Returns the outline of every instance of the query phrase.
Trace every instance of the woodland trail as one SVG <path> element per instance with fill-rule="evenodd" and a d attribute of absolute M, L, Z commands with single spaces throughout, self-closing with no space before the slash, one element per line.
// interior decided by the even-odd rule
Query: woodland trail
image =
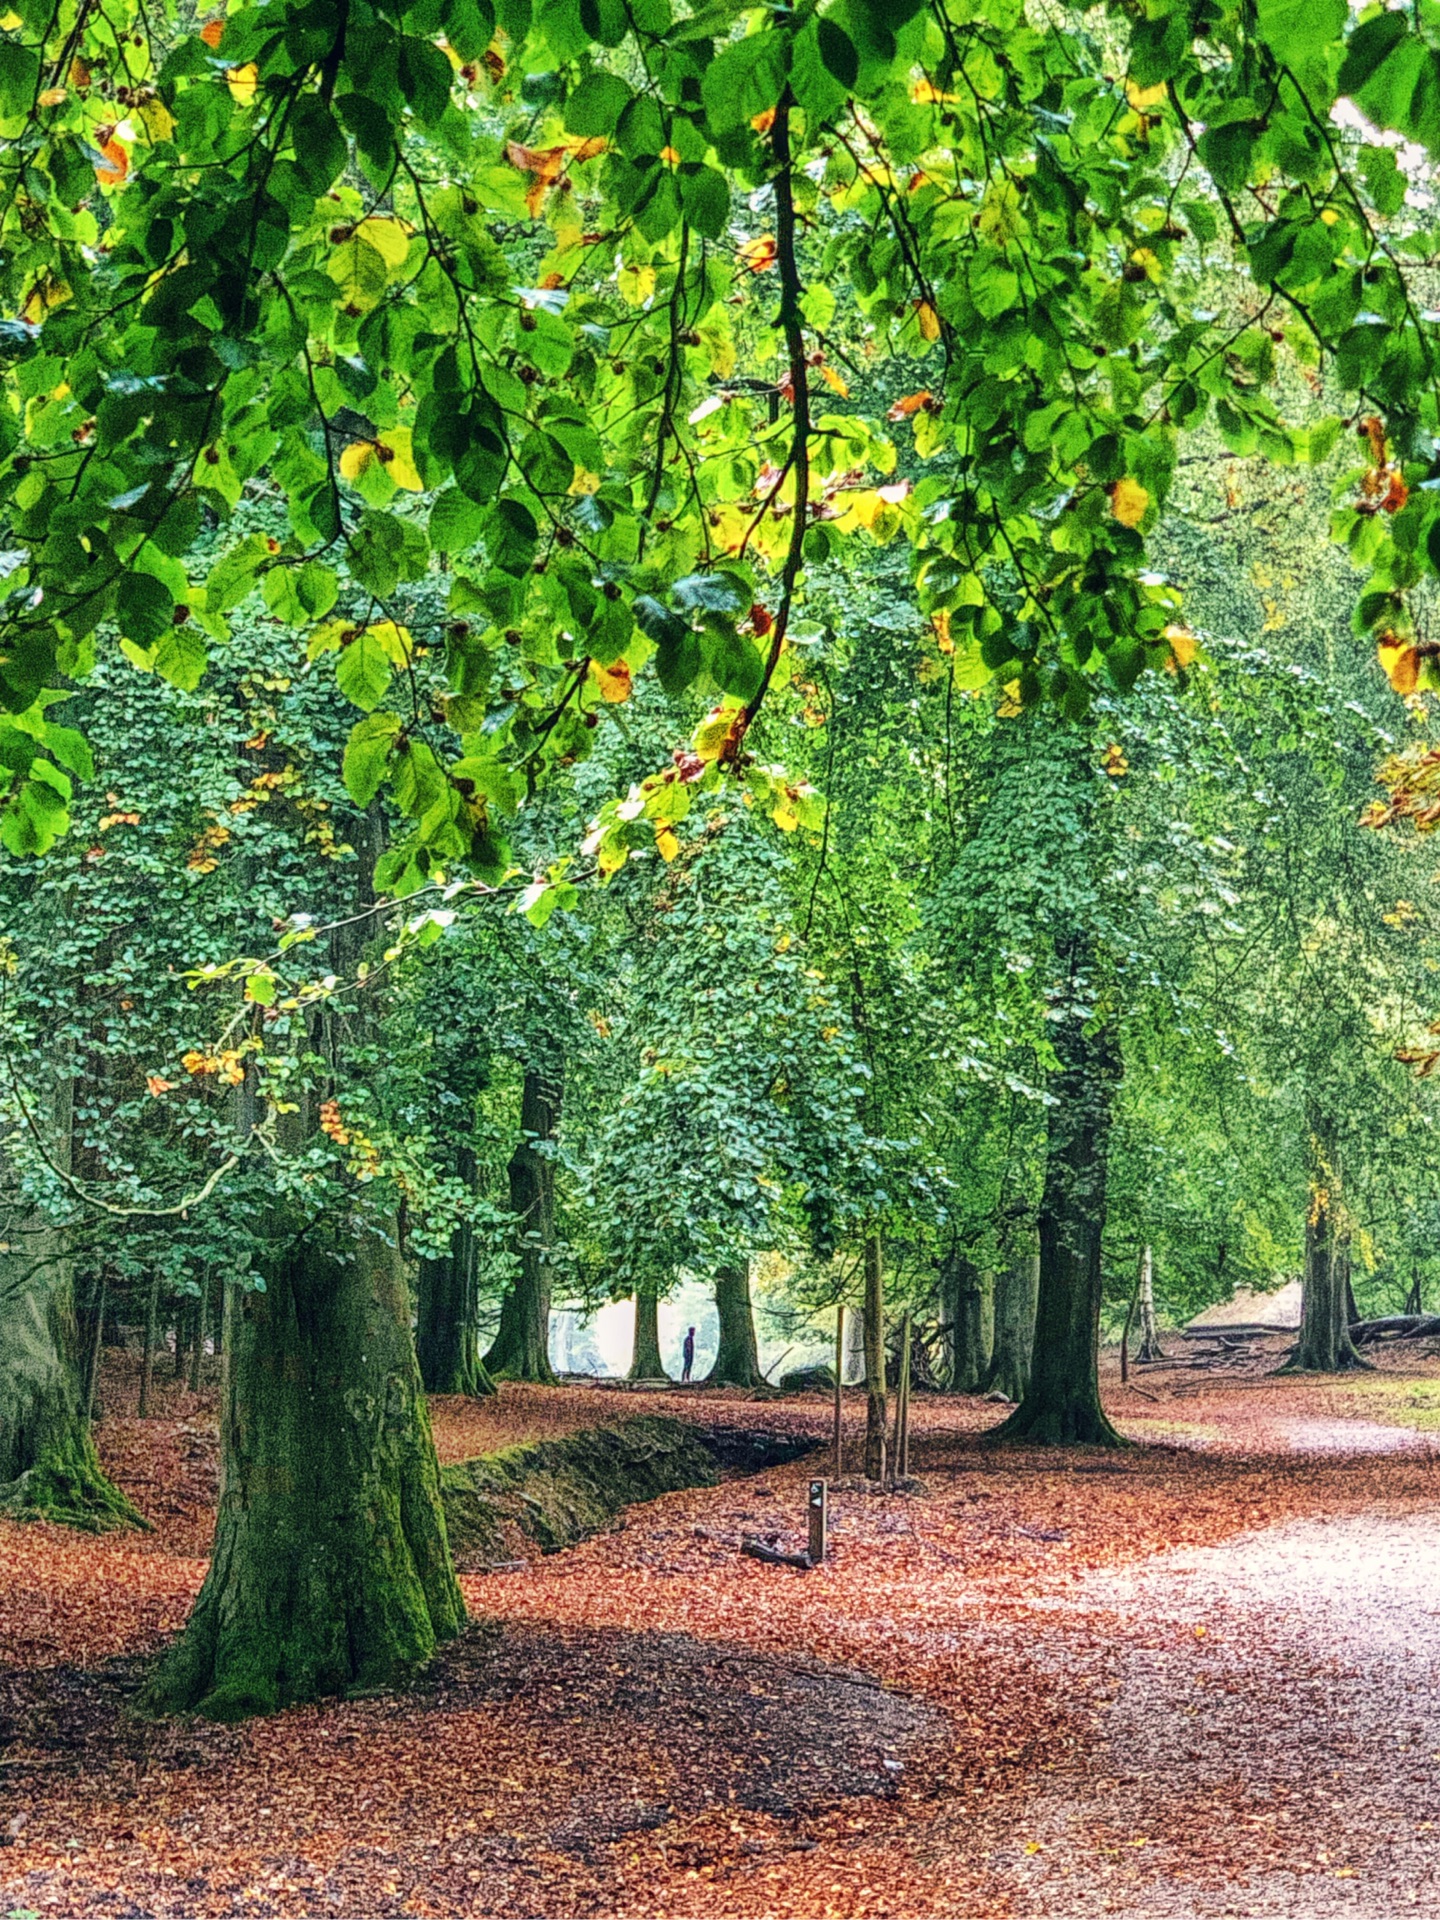
<path fill-rule="evenodd" d="M 1440 1368 L 1338 1381 L 1147 1372 L 1145 1402 L 1110 1383 L 1110 1401 L 1139 1446 L 1121 1455 L 993 1452 L 977 1442 L 997 1410 L 974 1400 L 917 1401 L 916 1490 L 881 1498 L 848 1481 L 834 1494 L 834 1556 L 815 1574 L 761 1566 L 736 1552 L 747 1530 L 800 1543 L 807 1462 L 636 1506 L 619 1529 L 513 1571 L 463 1580 L 476 1627 L 412 1693 L 298 1709 L 241 1727 L 134 1722 L 125 1703 L 201 1578 L 214 1460 L 213 1404 L 179 1395 L 161 1418 L 104 1422 L 105 1458 L 156 1523 L 154 1534 L 94 1540 L 0 1521 L 0 1853 L 0 1911 L 117 1920 L 223 1915 L 648 1920 L 822 1920 L 942 1914 L 973 1920 L 1202 1920 L 1244 1914 L 1324 1920 L 1440 1910 L 1431 1805 L 1440 1766 L 1440 1446 Z M 632 1411 L 625 1397 L 578 1389 L 506 1391 L 498 1404 L 435 1403 L 436 1431 L 446 1458 Z M 823 1402 L 646 1395 L 645 1408 L 823 1433 Z"/>

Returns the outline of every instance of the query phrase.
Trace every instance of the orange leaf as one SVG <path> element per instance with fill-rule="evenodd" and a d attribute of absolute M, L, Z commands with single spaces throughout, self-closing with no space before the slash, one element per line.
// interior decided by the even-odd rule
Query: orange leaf
<path fill-rule="evenodd" d="M 1408 502 L 1408 487 L 1398 466 L 1390 475 L 1388 490 L 1381 502 L 1382 510 L 1392 514 L 1401 510 Z"/>
<path fill-rule="evenodd" d="M 828 365 L 822 365 L 819 370 L 822 377 L 831 388 L 842 398 L 848 397 L 850 389 L 842 377 L 832 368 Z"/>
<path fill-rule="evenodd" d="M 219 14 L 206 21 L 201 30 L 200 37 L 207 46 L 214 48 L 218 46 L 223 35 L 225 24 L 225 15 Z"/>
<path fill-rule="evenodd" d="M 1407 641 L 1393 634 L 1388 634 L 1380 639 L 1377 650 L 1379 661 L 1394 691 L 1402 697 L 1408 697 L 1415 692 L 1418 684 L 1420 657 L 1415 647 Z"/>
<path fill-rule="evenodd" d="M 763 272 L 774 265 L 777 257 L 777 243 L 772 235 L 763 235 L 744 243 L 739 249 L 739 259 L 753 274 Z"/>
<path fill-rule="evenodd" d="M 174 1089 L 177 1083 L 173 1083 L 157 1075 L 151 1074 L 146 1076 L 146 1087 L 152 1097 L 159 1098 L 165 1093 Z"/>
<path fill-rule="evenodd" d="M 590 676 L 602 700 L 608 704 L 621 704 L 629 699 L 632 691 L 631 671 L 627 663 L 621 660 L 606 668 L 593 661 L 590 667 Z"/>
<path fill-rule="evenodd" d="M 112 134 L 99 148 L 107 164 L 103 166 L 97 164 L 94 170 L 101 186 L 115 186 L 121 184 L 127 176 L 130 164 L 127 150 Z"/>
<path fill-rule="evenodd" d="M 900 421 L 910 417 L 923 410 L 929 410 L 934 402 L 931 390 L 924 390 L 902 397 L 888 410 L 887 419 L 891 421 Z"/>
<path fill-rule="evenodd" d="M 569 152 L 564 145 L 543 149 L 531 149 L 518 142 L 508 141 L 505 148 L 506 158 L 517 170 L 532 175 L 532 182 L 526 194 L 526 206 L 532 217 L 539 218 L 547 191 L 559 178 Z"/>

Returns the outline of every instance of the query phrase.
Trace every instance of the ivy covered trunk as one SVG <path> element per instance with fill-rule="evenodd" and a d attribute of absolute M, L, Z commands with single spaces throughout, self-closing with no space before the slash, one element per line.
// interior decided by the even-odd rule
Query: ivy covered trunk
<path fill-rule="evenodd" d="M 144 1524 L 136 1510 L 102 1471 L 92 1438 L 81 1384 L 73 1294 L 73 1270 L 63 1234 L 36 1209 L 12 1204 L 5 1207 L 0 1245 L 0 1505 L 89 1530 Z M 55 1092 L 49 1148 L 59 1164 L 69 1165 L 70 1085 L 66 1078 Z M 14 1172 L 0 1150 L 0 1199 Z"/>
<path fill-rule="evenodd" d="M 661 1354 L 658 1329 L 658 1291 L 654 1286 L 642 1287 L 635 1294 L 635 1315 L 632 1363 L 628 1377 L 632 1380 L 668 1380 Z"/>
<path fill-rule="evenodd" d="M 875 1232 L 866 1239 L 864 1252 L 865 1288 L 862 1314 L 867 1415 L 864 1455 L 864 1476 L 873 1481 L 883 1481 L 886 1469 L 886 1369 L 884 1325 L 883 1257 L 880 1236 Z"/>
<path fill-rule="evenodd" d="M 485 1359 L 485 1367 L 494 1378 L 554 1384 L 556 1379 L 549 1358 L 549 1328 L 551 1305 L 551 1255 L 554 1220 L 554 1167 L 546 1147 L 554 1138 L 561 1111 L 563 1079 L 560 1069 L 548 1072 L 532 1067 L 525 1071 L 522 1095 L 521 1140 L 509 1163 L 510 1207 L 520 1221 L 517 1246 L 520 1272 L 503 1298 L 497 1338 Z"/>
<path fill-rule="evenodd" d="M 1296 1347 L 1285 1370 L 1339 1372 L 1368 1366 L 1351 1341 L 1349 1305 L 1350 1226 L 1341 1191 L 1338 1155 L 1322 1144 L 1318 1130 L 1312 1128 L 1310 1198 L 1306 1222 L 1301 1327 Z"/>
<path fill-rule="evenodd" d="M 715 1279 L 715 1299 L 719 1328 L 719 1342 L 716 1357 L 704 1384 L 710 1385 L 731 1385 L 752 1388 L 764 1385 L 760 1372 L 747 1265 L 720 1268 Z"/>
<path fill-rule="evenodd" d="M 442 1256 L 420 1260 L 417 1295 L 417 1355 L 424 1387 L 430 1393 L 484 1396 L 496 1391 L 479 1355 L 477 1258 L 473 1229 L 464 1221 L 453 1232 L 448 1253 Z M 459 1175 L 473 1188 L 476 1166 L 473 1150 L 462 1146 L 458 1160 Z"/>
<path fill-rule="evenodd" d="M 1018 1404 L 1023 1398 L 1029 1383 L 1034 1340 L 1040 1264 L 1038 1242 L 1015 1249 L 998 1270 L 995 1278 L 994 1337 L 990 1361 L 983 1382 L 983 1391 L 999 1393 Z"/>
<path fill-rule="evenodd" d="M 953 1251 L 947 1258 L 943 1275 L 944 1310 L 950 1331 L 950 1391 L 967 1394 L 982 1391 L 990 1365 L 993 1322 L 989 1309 L 993 1298 L 993 1280 L 991 1274 L 981 1271 L 968 1257 Z"/>
<path fill-rule="evenodd" d="M 1089 996 L 1077 989 L 1079 942 L 1071 955 L 1070 1003 L 1056 1025 L 1054 1043 L 1060 1067 L 1051 1084 L 1055 1103 L 1049 1108 L 1046 1172 L 1039 1219 L 1040 1269 L 1031 1375 L 1018 1408 L 998 1431 L 998 1437 L 1044 1444 L 1123 1444 L 1100 1405 L 1097 1356 L 1102 1289 L 1101 1241 L 1105 1219 L 1107 1161 L 1112 1102 L 1120 1064 L 1113 1033 L 1102 1015 L 1097 1020 L 1083 1003 Z"/>
<path fill-rule="evenodd" d="M 250 1292 L 231 1304 L 222 1413 L 222 1481 L 213 1558 L 189 1621 L 151 1684 L 149 1705 L 227 1720 L 402 1679 L 462 1628 L 466 1616 L 449 1554 L 436 1457 L 410 1331 L 408 1292 L 398 1250 L 371 1227 L 344 1218 L 299 1235 L 269 1265 L 264 1292 Z"/>

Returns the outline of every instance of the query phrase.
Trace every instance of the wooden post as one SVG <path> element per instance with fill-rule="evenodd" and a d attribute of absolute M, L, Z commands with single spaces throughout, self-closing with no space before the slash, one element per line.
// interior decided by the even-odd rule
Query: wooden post
<path fill-rule="evenodd" d="M 808 1555 L 812 1564 L 819 1564 L 826 1559 L 828 1510 L 827 1501 L 827 1485 L 825 1481 L 816 1479 L 809 1482 L 808 1511 Z"/>
<path fill-rule="evenodd" d="M 833 1432 L 834 1475 L 837 1480 L 843 1477 L 842 1385 L 844 1362 L 844 1344 L 845 1308 L 842 1302 L 837 1311 L 836 1351 L 834 1389 Z"/>
<path fill-rule="evenodd" d="M 138 1410 L 141 1418 L 148 1416 L 153 1373 L 154 1351 L 157 1329 L 159 1290 L 159 1276 L 158 1271 L 152 1276 L 147 1305 Z"/>

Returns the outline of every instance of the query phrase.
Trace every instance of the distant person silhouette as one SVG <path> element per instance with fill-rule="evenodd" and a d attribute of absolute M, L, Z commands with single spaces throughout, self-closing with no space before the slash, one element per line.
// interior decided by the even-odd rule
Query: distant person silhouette
<path fill-rule="evenodd" d="M 688 1330 L 683 1343 L 682 1352 L 682 1383 L 691 1382 L 695 1353 L 695 1327 L 691 1326 Z"/>

